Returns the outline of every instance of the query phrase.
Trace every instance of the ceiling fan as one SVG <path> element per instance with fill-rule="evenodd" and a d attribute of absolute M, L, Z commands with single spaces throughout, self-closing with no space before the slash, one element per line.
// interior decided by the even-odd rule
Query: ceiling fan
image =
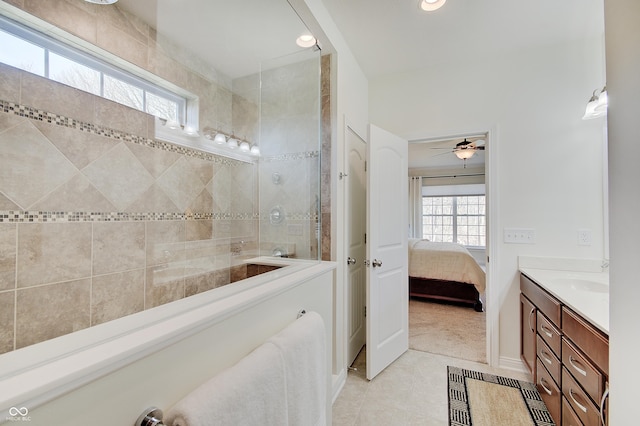
<path fill-rule="evenodd" d="M 464 137 L 464 140 L 457 143 L 454 148 L 447 148 L 435 147 L 431 149 L 445 149 L 449 150 L 454 153 L 457 157 L 465 162 L 464 165 L 466 168 L 466 160 L 474 156 L 477 151 L 481 151 L 485 150 L 484 139 L 470 140 Z"/>

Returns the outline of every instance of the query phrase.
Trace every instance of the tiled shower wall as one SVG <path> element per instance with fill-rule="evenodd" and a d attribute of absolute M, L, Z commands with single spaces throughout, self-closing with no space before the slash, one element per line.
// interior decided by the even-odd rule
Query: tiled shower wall
<path fill-rule="evenodd" d="M 234 281 L 235 252 L 256 249 L 258 228 L 258 195 L 256 166 L 164 143 L 154 139 L 153 119 L 146 114 L 0 64 L 0 350 L 6 352 L 201 292 Z M 121 42 L 100 46 L 200 96 L 200 127 L 210 126 L 230 131 L 233 124 L 249 138 L 257 135 L 257 106 L 253 102 L 228 90 L 229 83 L 213 71 L 194 72 L 166 53 L 169 49 L 154 42 L 154 31 L 114 8 L 100 9 L 81 0 L 34 1 L 13 0 L 9 2 L 98 45 L 106 38 L 120 37 Z"/>

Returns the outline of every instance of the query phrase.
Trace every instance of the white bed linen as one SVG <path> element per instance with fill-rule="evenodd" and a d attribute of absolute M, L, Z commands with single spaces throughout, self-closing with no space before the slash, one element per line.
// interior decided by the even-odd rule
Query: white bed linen
<path fill-rule="evenodd" d="M 486 280 L 484 271 L 465 247 L 454 243 L 433 242 L 423 239 L 409 239 L 408 243 L 409 251 L 409 277 L 445 280 L 473 284 L 481 294 L 485 291 Z"/>

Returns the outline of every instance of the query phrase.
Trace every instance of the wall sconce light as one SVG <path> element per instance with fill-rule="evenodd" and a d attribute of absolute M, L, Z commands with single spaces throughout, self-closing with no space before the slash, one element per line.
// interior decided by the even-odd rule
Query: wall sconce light
<path fill-rule="evenodd" d="M 189 136 L 193 137 L 197 137 L 199 136 L 199 132 L 198 131 L 195 127 L 188 125 L 184 127 L 184 132 Z"/>
<path fill-rule="evenodd" d="M 116 3 L 119 0 L 85 0 L 86 2 L 91 3 L 98 4 L 102 4 L 107 5 Z"/>
<path fill-rule="evenodd" d="M 434 11 L 442 7 L 446 2 L 446 0 L 420 0 L 420 8 L 425 11 L 429 12 Z"/>
<path fill-rule="evenodd" d="M 239 146 L 239 150 L 243 152 L 250 152 L 250 146 L 248 142 L 244 141 L 242 141 Z"/>
<path fill-rule="evenodd" d="M 607 115 L 608 99 L 607 90 L 605 85 L 598 93 L 598 89 L 594 90 L 593 94 L 590 99 L 586 107 L 584 116 L 581 118 L 584 120 L 592 119 L 602 117 Z"/>
<path fill-rule="evenodd" d="M 230 137 L 227 142 L 227 144 L 228 148 L 233 149 L 239 148 L 238 147 L 238 140 L 232 137 Z"/>

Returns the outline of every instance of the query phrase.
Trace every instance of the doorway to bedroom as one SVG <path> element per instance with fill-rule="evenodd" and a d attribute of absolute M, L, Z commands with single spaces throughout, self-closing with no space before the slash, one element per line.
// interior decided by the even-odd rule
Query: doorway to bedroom
<path fill-rule="evenodd" d="M 409 306 L 409 349 L 487 363 L 487 341 L 486 294 L 488 215 L 485 175 L 488 133 L 479 133 L 444 138 L 409 141 L 410 217 L 409 262 L 410 295 Z"/>

